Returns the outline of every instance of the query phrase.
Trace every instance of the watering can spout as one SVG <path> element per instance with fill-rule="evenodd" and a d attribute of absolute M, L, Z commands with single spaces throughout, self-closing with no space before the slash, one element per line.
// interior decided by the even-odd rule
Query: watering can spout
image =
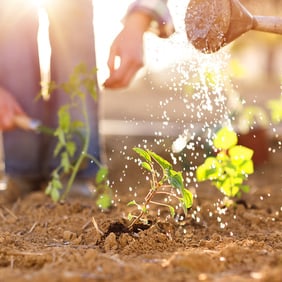
<path fill-rule="evenodd" d="M 230 7 L 230 22 L 228 30 L 226 34 L 225 35 L 225 44 L 227 44 L 233 41 L 239 37 L 244 33 L 252 29 L 253 27 L 253 23 L 254 19 L 251 13 L 237 0 L 233 0 L 231 1 L 230 2 L 231 6 Z"/>

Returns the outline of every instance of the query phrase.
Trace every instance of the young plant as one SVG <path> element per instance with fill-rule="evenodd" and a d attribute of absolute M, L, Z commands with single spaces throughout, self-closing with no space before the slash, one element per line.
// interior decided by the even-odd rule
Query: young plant
<path fill-rule="evenodd" d="M 262 128 L 267 128 L 269 124 L 269 120 L 268 116 L 266 112 L 262 107 L 256 106 L 252 105 L 254 106 L 246 106 L 241 109 L 241 111 L 234 114 L 232 118 L 232 122 L 236 128 L 239 133 L 245 134 L 249 132 L 253 129 L 257 127 Z"/>
<path fill-rule="evenodd" d="M 142 204 L 139 204 L 134 200 L 128 203 L 129 206 L 136 206 L 140 213 L 136 216 L 131 214 L 128 215 L 129 220 L 132 220 L 128 228 L 132 228 L 134 224 L 140 220 L 143 220 L 143 216 L 148 213 L 150 204 L 155 204 L 160 206 L 164 206 L 168 208 L 172 217 L 174 217 L 175 213 L 175 207 L 167 203 L 163 202 L 154 201 L 154 197 L 157 195 L 163 195 L 167 197 L 174 198 L 179 202 L 185 214 L 187 214 L 187 209 L 191 207 L 193 203 L 193 196 L 191 192 L 184 187 L 184 183 L 182 173 L 177 171 L 173 170 L 172 166 L 169 162 L 150 150 L 146 150 L 136 147 L 132 149 L 144 160 L 141 162 L 141 166 L 150 173 L 150 188 Z M 159 170 L 156 169 L 156 165 L 158 166 Z"/>
<path fill-rule="evenodd" d="M 60 160 L 59 165 L 55 168 L 51 174 L 51 178 L 45 191 L 56 203 L 56 201 L 65 199 L 70 191 L 78 173 L 85 160 L 89 159 L 97 165 L 99 169 L 96 175 L 96 188 L 101 195 L 96 203 L 103 208 L 110 206 L 110 190 L 107 184 L 107 176 L 108 170 L 93 156 L 87 153 L 90 140 L 90 131 L 91 131 L 86 104 L 86 95 L 91 95 L 94 100 L 98 99 L 95 89 L 95 80 L 92 78 L 95 77 L 96 69 L 88 71 L 85 65 L 81 64 L 75 68 L 68 81 L 60 85 L 53 83 L 50 84 L 50 91 L 57 89 L 63 90 L 65 94 L 69 96 L 69 103 L 60 107 L 58 114 L 58 126 L 54 131 L 54 135 L 57 139 L 57 143 L 53 153 Z M 70 113 L 74 108 L 78 108 L 82 113 L 83 118 L 80 120 L 73 120 Z M 80 140 L 82 144 L 82 148 L 77 148 L 76 140 Z M 67 177 L 66 187 L 63 187 L 62 177 Z"/>
<path fill-rule="evenodd" d="M 196 171 L 196 177 L 199 182 L 203 181 L 210 180 L 215 187 L 226 196 L 229 198 L 240 197 L 242 192 L 249 192 L 249 185 L 244 185 L 244 181 L 248 178 L 248 175 L 254 173 L 253 160 L 252 162 L 253 151 L 245 146 L 237 145 L 238 139 L 235 132 L 226 127 L 222 127 L 217 133 L 213 141 L 213 145 L 218 152 L 216 156 L 207 157 L 203 164 L 199 166 Z"/>
<path fill-rule="evenodd" d="M 268 104 L 268 108 L 270 109 L 271 115 L 271 120 L 272 118 L 273 123 L 277 124 L 281 122 L 282 122 L 282 92 L 281 95 L 279 99 L 274 99 L 269 101 Z"/>

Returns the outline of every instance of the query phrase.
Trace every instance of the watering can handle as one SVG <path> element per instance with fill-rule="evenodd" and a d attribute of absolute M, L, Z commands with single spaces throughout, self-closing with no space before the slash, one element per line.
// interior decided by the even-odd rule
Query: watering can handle
<path fill-rule="evenodd" d="M 267 32 L 274 33 L 282 35 L 282 19 L 281 17 L 267 16 L 254 16 L 253 19 L 253 28 L 254 30 Z"/>

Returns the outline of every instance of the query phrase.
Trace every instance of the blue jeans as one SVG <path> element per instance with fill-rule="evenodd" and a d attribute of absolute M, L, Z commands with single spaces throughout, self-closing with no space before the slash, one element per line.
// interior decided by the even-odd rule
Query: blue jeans
<path fill-rule="evenodd" d="M 57 114 L 60 107 L 68 102 L 68 95 L 59 90 L 53 93 L 49 101 L 44 101 L 36 99 L 40 89 L 40 72 L 38 55 L 37 40 L 38 21 L 36 8 L 31 0 L 0 0 L 0 86 L 10 92 L 16 99 L 27 114 L 35 119 L 41 120 L 44 125 L 54 128 L 57 126 Z M 65 82 L 76 65 L 83 63 L 87 65 L 89 69 L 95 67 L 95 59 L 92 6 L 91 0 L 49 0 L 47 8 L 50 24 L 49 31 L 52 51 L 51 60 L 51 80 L 57 83 Z M 51 171 L 58 165 L 58 160 L 53 158 L 53 151 L 56 141 L 53 137 L 17 129 L 3 133 L 6 171 L 7 175 L 44 179 L 49 177 Z M 91 139 L 88 153 L 100 160 L 100 145 L 98 125 L 98 103 L 87 94 L 87 104 L 91 130 Z M 78 176 L 82 178 L 94 178 L 98 167 L 89 160 Z M 76 110 L 71 113 L 74 119 L 81 119 L 82 111 Z"/>

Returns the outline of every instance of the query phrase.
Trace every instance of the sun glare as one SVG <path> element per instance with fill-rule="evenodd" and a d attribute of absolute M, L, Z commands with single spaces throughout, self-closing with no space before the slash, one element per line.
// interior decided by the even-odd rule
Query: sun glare
<path fill-rule="evenodd" d="M 48 85 L 50 80 L 50 65 L 51 49 L 49 39 L 49 34 L 48 30 L 49 26 L 49 22 L 47 13 L 43 8 L 39 6 L 38 9 L 39 22 L 38 37 L 38 42 L 39 58 L 41 73 L 41 88 L 42 86 L 41 92 L 44 99 L 48 99 L 49 95 L 48 89 L 49 89 Z M 41 2 L 42 4 L 42 0 L 32 0 L 38 3 Z"/>
<path fill-rule="evenodd" d="M 44 1 L 47 1 L 45 0 L 31 0 L 33 3 L 40 7 L 41 6 L 42 6 Z"/>

